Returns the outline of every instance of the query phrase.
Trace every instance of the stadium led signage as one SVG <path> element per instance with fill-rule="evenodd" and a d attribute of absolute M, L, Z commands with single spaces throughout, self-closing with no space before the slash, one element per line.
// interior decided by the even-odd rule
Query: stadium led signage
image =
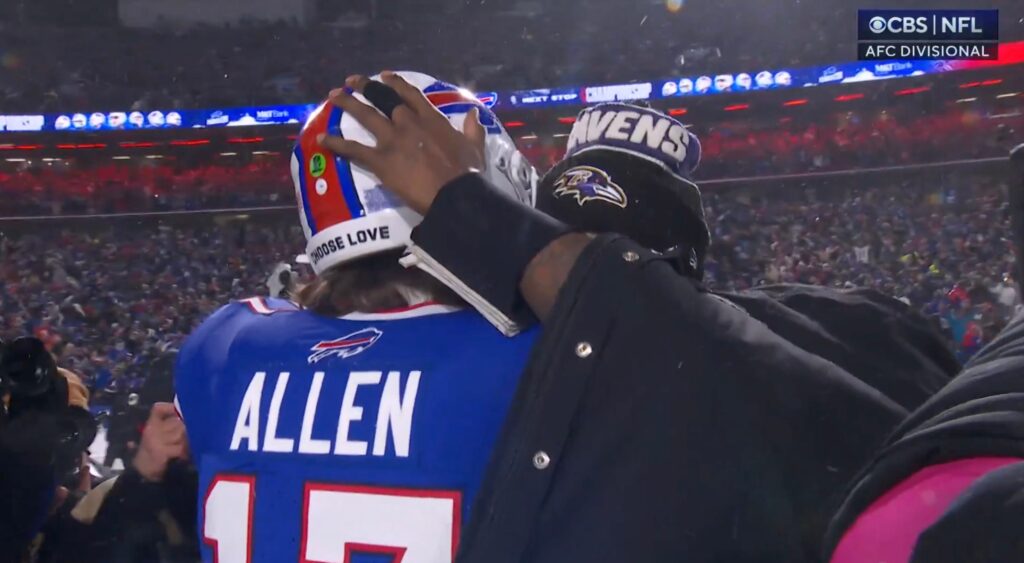
<path fill-rule="evenodd" d="M 487 107 L 507 108 L 569 106 L 618 101 L 671 99 L 751 91 L 774 90 L 861 82 L 936 74 L 995 65 L 1024 64 L 1024 41 L 1001 44 L 999 60 L 915 60 L 905 59 L 854 62 L 796 69 L 750 69 L 740 73 L 682 77 L 640 83 L 526 90 L 504 93 L 486 92 L 477 95 Z M 52 131 L 61 132 L 125 130 L 182 129 L 299 124 L 316 108 L 315 104 L 166 111 L 102 112 L 36 115 L 0 115 L 0 132 Z M 990 34 L 978 42 L 990 45 Z M 895 29 L 904 23 L 884 24 Z M 873 16 L 869 16 L 864 26 L 870 26 Z M 969 21 L 965 28 L 972 29 Z"/>

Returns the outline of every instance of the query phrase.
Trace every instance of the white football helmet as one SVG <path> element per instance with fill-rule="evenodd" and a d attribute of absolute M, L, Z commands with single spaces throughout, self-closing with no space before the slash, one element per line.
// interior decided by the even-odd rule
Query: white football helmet
<path fill-rule="evenodd" d="M 370 172 L 320 147 L 315 139 L 322 132 L 374 146 L 376 138 L 351 116 L 327 101 L 322 104 L 311 114 L 298 137 L 291 161 L 291 169 L 299 210 L 300 220 L 307 239 L 306 252 L 313 270 L 318 274 L 333 266 L 376 253 L 410 246 L 412 230 L 423 218 L 407 207 L 387 190 Z M 428 98 L 450 121 L 453 127 L 461 131 L 468 111 L 475 106 L 479 109 L 481 122 L 487 131 L 486 144 L 487 169 L 482 173 L 495 186 L 521 202 L 533 206 L 537 176 L 535 170 L 518 150 L 497 117 L 469 92 L 418 72 L 398 72 L 404 79 L 424 92 Z M 359 93 L 357 99 L 366 101 Z"/>

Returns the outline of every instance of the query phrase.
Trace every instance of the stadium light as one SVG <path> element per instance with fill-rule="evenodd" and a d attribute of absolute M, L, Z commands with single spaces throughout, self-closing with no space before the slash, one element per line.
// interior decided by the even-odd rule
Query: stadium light
<path fill-rule="evenodd" d="M 43 148 L 43 145 L 21 145 L 5 144 L 0 146 L 0 150 L 37 150 Z"/>
<path fill-rule="evenodd" d="M 576 117 L 572 116 L 567 116 L 569 117 L 560 117 L 559 116 L 558 121 L 563 124 L 574 124 L 576 121 Z"/>
<path fill-rule="evenodd" d="M 688 110 L 685 108 L 672 108 L 667 111 L 670 116 L 678 116 L 687 114 Z"/>
<path fill-rule="evenodd" d="M 113 156 L 112 159 L 115 160 L 128 160 L 132 158 L 130 156 L 126 156 L 122 155 L 120 156 Z"/>
<path fill-rule="evenodd" d="M 978 99 L 975 97 L 971 97 L 969 98 L 965 98 L 956 100 L 956 103 L 968 103 L 976 101 Z"/>
<path fill-rule="evenodd" d="M 921 86 L 923 87 L 909 88 L 895 91 L 893 95 L 900 96 L 912 95 L 925 92 L 930 90 L 932 88 L 929 86 Z"/>
<path fill-rule="evenodd" d="M 226 141 L 231 144 L 245 144 L 260 143 L 264 141 L 264 137 L 254 137 L 244 138 L 238 137 L 240 138 L 230 138 Z"/>
<path fill-rule="evenodd" d="M 557 134 L 553 135 L 553 138 L 562 138 L 567 137 L 570 135 L 568 134 L 560 133 L 562 134 Z"/>
<path fill-rule="evenodd" d="M 80 144 L 60 144 L 56 145 L 56 148 L 64 150 L 89 149 L 100 149 L 108 147 L 105 143 L 82 143 Z"/>
<path fill-rule="evenodd" d="M 521 121 L 508 121 L 504 123 L 504 124 L 506 128 L 517 128 L 525 126 L 525 123 Z"/>
<path fill-rule="evenodd" d="M 967 89 L 982 86 L 991 86 L 1001 84 L 1003 83 L 1003 79 L 988 79 L 988 80 L 963 83 L 959 85 L 959 89 Z"/>
<path fill-rule="evenodd" d="M 8 159 L 4 159 L 8 162 L 24 162 L 27 160 L 23 158 L 6 158 Z"/>
<path fill-rule="evenodd" d="M 119 146 L 123 148 L 150 148 L 160 145 L 156 142 L 120 142 Z"/>
<path fill-rule="evenodd" d="M 190 146 L 207 145 L 212 142 L 208 139 L 197 139 L 193 140 L 174 140 L 169 143 L 172 146 Z"/>
<path fill-rule="evenodd" d="M 796 99 L 787 101 L 782 104 L 785 107 L 791 107 L 805 105 L 810 101 L 807 99 Z"/>
<path fill-rule="evenodd" d="M 539 137 L 536 135 L 527 135 L 525 136 L 521 136 L 520 139 L 523 140 L 535 140 Z"/>
<path fill-rule="evenodd" d="M 848 94 L 837 96 L 834 101 L 840 102 L 844 102 L 862 99 L 866 96 L 860 92 L 855 94 Z"/>
<path fill-rule="evenodd" d="M 740 111 L 749 109 L 749 104 L 734 104 L 724 107 L 723 109 L 728 112 L 735 111 Z"/>
<path fill-rule="evenodd" d="M 1015 97 L 1021 94 L 1021 92 L 1012 92 L 1010 93 L 1006 93 L 1000 94 L 995 97 L 998 99 Z"/>

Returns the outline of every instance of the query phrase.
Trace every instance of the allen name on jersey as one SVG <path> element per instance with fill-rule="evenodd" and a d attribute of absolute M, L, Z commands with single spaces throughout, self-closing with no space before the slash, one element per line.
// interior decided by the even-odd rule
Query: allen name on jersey
<path fill-rule="evenodd" d="M 310 376 L 303 374 L 302 379 L 311 381 L 305 399 L 299 436 L 287 435 L 280 431 L 282 424 L 281 406 L 286 396 L 303 392 L 296 384 L 289 390 L 290 371 L 281 371 L 273 384 L 273 396 L 264 411 L 262 396 L 270 387 L 266 370 L 253 373 L 239 407 L 229 446 L 230 451 L 245 449 L 251 452 L 295 453 L 315 455 L 364 456 L 371 452 L 375 456 L 385 456 L 390 439 L 395 456 L 409 457 L 413 418 L 421 373 L 417 370 L 404 374 L 398 371 L 354 371 L 336 374 L 318 370 Z M 321 393 L 325 377 L 338 377 L 347 380 L 340 403 L 321 403 Z M 373 428 L 371 443 L 354 438 L 351 431 L 355 425 Z M 336 414 L 336 425 L 317 427 L 315 422 L 320 411 Z M 299 425 L 298 421 L 285 421 L 284 426 L 293 427 Z M 399 389 L 404 378 L 404 392 Z M 364 402 L 370 395 L 374 400 Z"/>

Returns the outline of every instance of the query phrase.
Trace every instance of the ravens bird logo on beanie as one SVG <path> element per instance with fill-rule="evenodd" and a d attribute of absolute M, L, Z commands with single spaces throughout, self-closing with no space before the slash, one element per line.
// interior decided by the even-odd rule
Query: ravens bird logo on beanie
<path fill-rule="evenodd" d="M 580 113 L 569 137 L 566 157 L 545 175 L 537 191 L 537 208 L 554 217 L 579 229 L 600 233 L 611 232 L 624 234 L 653 250 L 665 252 L 684 247 L 691 253 L 695 271 L 699 277 L 710 239 L 698 186 L 690 178 L 699 163 L 701 150 L 699 140 L 679 121 L 654 109 L 618 103 L 611 103 L 591 107 Z"/>

